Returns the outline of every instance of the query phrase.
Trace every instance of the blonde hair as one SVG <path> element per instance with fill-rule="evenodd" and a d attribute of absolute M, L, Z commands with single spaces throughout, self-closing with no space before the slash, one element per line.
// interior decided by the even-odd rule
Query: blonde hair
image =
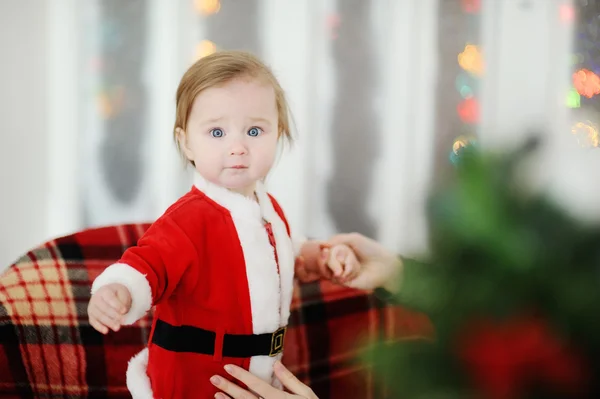
<path fill-rule="evenodd" d="M 185 158 L 176 135 L 179 128 L 187 132 L 188 121 L 195 98 L 204 90 L 225 84 L 237 78 L 253 78 L 262 80 L 274 88 L 278 118 L 278 138 L 282 138 L 291 144 L 293 140 L 290 131 L 290 117 L 285 93 L 272 72 L 265 64 L 252 54 L 242 51 L 219 51 L 202 58 L 197 61 L 185 72 L 178 86 L 176 97 L 176 118 L 173 132 L 178 151 Z"/>

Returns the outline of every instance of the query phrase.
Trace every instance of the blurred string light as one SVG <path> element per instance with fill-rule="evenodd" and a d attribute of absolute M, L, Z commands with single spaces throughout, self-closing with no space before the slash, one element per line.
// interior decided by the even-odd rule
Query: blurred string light
<path fill-rule="evenodd" d="M 450 152 L 449 159 L 452 164 L 456 165 L 460 159 L 461 152 L 466 148 L 472 146 L 477 146 L 477 141 L 473 138 L 465 136 L 459 136 L 454 142 L 452 146 L 452 151 Z"/>
<path fill-rule="evenodd" d="M 458 56 L 458 62 L 462 69 L 474 75 L 480 77 L 483 73 L 483 57 L 481 52 L 478 46 L 470 44 L 467 44 L 462 52 Z"/>
<path fill-rule="evenodd" d="M 115 69 L 110 67 L 115 63 L 111 56 L 124 43 L 122 30 L 115 20 L 108 18 L 104 18 L 98 30 L 101 48 L 97 56 L 91 57 L 89 66 L 91 73 L 99 75 L 106 75 Z M 125 91 L 125 87 L 109 84 L 104 84 L 103 86 L 95 90 L 93 94 L 97 111 L 101 118 L 106 120 L 111 119 L 120 114 L 124 103 Z M 106 81 L 111 79 L 102 79 Z"/>
<path fill-rule="evenodd" d="M 462 52 L 458 55 L 457 59 L 460 66 L 467 73 L 461 72 L 456 79 L 456 88 L 463 100 L 457 107 L 457 113 L 462 122 L 468 125 L 472 125 L 479 122 L 479 103 L 475 95 L 475 88 L 478 78 L 483 75 L 483 58 L 479 47 L 471 44 L 467 44 Z"/>
<path fill-rule="evenodd" d="M 596 125 L 589 121 L 584 122 L 579 122 L 575 123 L 571 130 L 571 132 L 576 138 L 578 142 L 582 147 L 587 148 L 598 148 L 600 145 L 600 138 L 598 128 Z"/>
<path fill-rule="evenodd" d="M 572 108 L 579 108 L 581 105 L 581 97 L 579 93 L 578 93 L 576 89 L 572 88 L 568 93 L 566 103 L 567 107 Z"/>
<path fill-rule="evenodd" d="M 97 103 L 98 111 L 104 119 L 111 119 L 118 115 L 123 109 L 125 101 L 125 89 L 121 86 L 115 86 L 108 89 L 101 89 L 97 97 Z"/>
<path fill-rule="evenodd" d="M 458 114 L 460 118 L 463 123 L 471 125 L 479 123 L 479 103 L 475 98 L 471 97 L 463 100 L 458 104 L 457 109 Z"/>
<path fill-rule="evenodd" d="M 572 77 L 574 86 L 578 93 L 583 96 L 590 98 L 600 93 L 600 77 L 594 72 L 584 68 L 578 70 L 574 73 Z"/>
<path fill-rule="evenodd" d="M 600 96 L 600 26 L 598 22 L 600 17 L 600 2 L 595 0 L 578 0 L 571 4 L 563 4 L 560 9 L 560 19 L 562 23 L 569 24 L 574 23 L 575 36 L 574 41 L 575 50 L 571 58 L 574 72 L 572 76 L 572 87 L 567 97 L 567 106 L 571 108 L 581 108 L 580 112 L 588 113 L 588 118 L 581 118 L 572 125 L 570 132 L 582 148 L 600 148 L 600 139 L 598 125 L 599 104 Z"/>
<path fill-rule="evenodd" d="M 221 7 L 221 0 L 194 0 L 194 7 L 198 13 L 204 16 L 211 16 L 216 14 L 220 11 Z M 217 46 L 214 42 L 205 39 L 200 41 L 196 46 L 194 54 L 194 62 L 213 53 L 217 50 Z"/>
<path fill-rule="evenodd" d="M 219 12 L 221 7 L 221 3 L 220 0 L 194 0 L 194 6 L 198 13 L 207 16 L 215 14 Z"/>
<path fill-rule="evenodd" d="M 461 4 L 462 8 L 465 13 L 474 14 L 479 13 L 479 12 L 481 8 L 481 0 L 461 0 Z"/>
<path fill-rule="evenodd" d="M 575 1 L 575 5 L 563 4 L 560 9 L 560 13 L 561 21 L 569 22 L 577 20 L 575 27 L 575 33 L 574 44 L 576 49 L 572 57 L 573 66 L 575 71 L 572 76 L 572 81 L 574 89 L 582 96 L 581 101 L 582 105 L 597 102 L 598 96 L 591 101 L 589 100 L 600 94 L 600 24 L 598 23 L 600 8 L 600 3 L 596 1 L 586 0 Z"/>
<path fill-rule="evenodd" d="M 109 18 L 104 18 L 99 28 L 101 49 L 97 56 L 90 59 L 90 68 L 92 73 L 104 75 L 104 81 L 112 79 L 109 76 L 113 68 L 114 62 L 113 53 L 125 44 L 124 37 L 123 26 L 113 19 Z M 95 90 L 94 94 L 97 111 L 101 118 L 107 120 L 117 117 L 123 112 L 126 98 L 126 87 L 115 83 L 106 83 Z"/>
<path fill-rule="evenodd" d="M 216 50 L 216 44 L 209 40 L 202 40 L 196 47 L 196 59 L 199 59 L 207 56 L 215 52 Z"/>
<path fill-rule="evenodd" d="M 561 22 L 566 23 L 572 23 L 575 19 L 575 11 L 574 7 L 570 4 L 561 4 L 559 8 L 559 14 Z"/>
<path fill-rule="evenodd" d="M 577 65 L 583 63 L 584 59 L 585 59 L 583 55 L 578 53 L 571 55 L 571 61 L 572 65 Z"/>
<path fill-rule="evenodd" d="M 467 42 L 462 50 L 457 56 L 457 61 L 461 69 L 455 81 L 456 90 L 460 94 L 461 100 L 456 109 L 458 117 L 463 124 L 464 133 L 454 140 L 449 156 L 450 163 L 457 164 L 460 154 L 464 148 L 475 143 L 474 134 L 474 126 L 479 122 L 480 108 L 477 93 L 478 82 L 484 72 L 484 58 L 480 47 L 472 42 Z M 479 25 L 479 14 L 481 10 L 481 0 L 461 0 L 461 5 L 463 12 L 467 15 L 469 27 Z M 470 28 L 470 30 L 468 37 L 472 40 L 475 35 Z"/>
<path fill-rule="evenodd" d="M 474 94 L 472 89 L 473 85 L 472 79 L 469 75 L 461 73 L 457 77 L 455 81 L 456 88 L 459 93 L 463 99 L 467 99 L 473 97 Z"/>
<path fill-rule="evenodd" d="M 330 39 L 334 40 L 338 38 L 338 30 L 341 24 L 341 19 L 340 15 L 336 13 L 332 13 L 327 16 L 326 21 L 326 27 L 327 33 L 330 38 Z"/>

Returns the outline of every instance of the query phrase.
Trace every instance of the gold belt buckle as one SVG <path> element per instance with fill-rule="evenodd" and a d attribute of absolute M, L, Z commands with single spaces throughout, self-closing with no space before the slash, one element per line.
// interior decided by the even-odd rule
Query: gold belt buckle
<path fill-rule="evenodd" d="M 285 334 L 288 327 L 282 327 L 275 331 L 272 335 L 271 346 L 269 356 L 275 356 L 283 351 Z"/>

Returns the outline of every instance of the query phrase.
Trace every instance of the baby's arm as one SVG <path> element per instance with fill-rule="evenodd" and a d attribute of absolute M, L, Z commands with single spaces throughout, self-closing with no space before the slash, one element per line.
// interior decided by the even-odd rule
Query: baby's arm
<path fill-rule="evenodd" d="M 321 278 L 321 264 L 323 263 L 322 256 L 322 242 L 315 240 L 306 240 L 301 245 L 296 256 L 295 267 L 295 274 L 298 279 L 303 282 L 309 282 Z"/>
<path fill-rule="evenodd" d="M 106 269 L 94 280 L 88 312 L 91 324 L 102 333 L 106 333 L 109 327 L 116 331 L 122 325 L 132 324 L 143 316 L 149 309 L 163 298 L 169 297 L 177 285 L 188 266 L 197 260 L 196 250 L 188 237 L 171 218 L 163 217 L 153 224 L 139 241 L 137 246 L 127 249 L 119 261 Z"/>

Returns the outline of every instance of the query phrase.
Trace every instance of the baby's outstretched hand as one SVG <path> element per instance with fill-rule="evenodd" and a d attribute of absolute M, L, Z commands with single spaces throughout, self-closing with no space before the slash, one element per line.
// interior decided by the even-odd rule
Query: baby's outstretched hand
<path fill-rule="evenodd" d="M 344 244 L 339 244 L 332 246 L 324 246 L 322 249 L 321 258 L 325 263 L 326 267 L 332 272 L 332 280 L 340 284 L 344 284 L 354 279 L 360 274 L 361 266 L 353 250 L 348 246 Z"/>
<path fill-rule="evenodd" d="M 108 333 L 109 328 L 115 331 L 119 330 L 122 323 L 123 316 L 128 312 L 131 306 L 132 300 L 129 290 L 124 285 L 113 283 L 99 288 L 91 297 L 88 307 L 88 314 L 90 325 L 100 332 L 104 334 Z"/>

